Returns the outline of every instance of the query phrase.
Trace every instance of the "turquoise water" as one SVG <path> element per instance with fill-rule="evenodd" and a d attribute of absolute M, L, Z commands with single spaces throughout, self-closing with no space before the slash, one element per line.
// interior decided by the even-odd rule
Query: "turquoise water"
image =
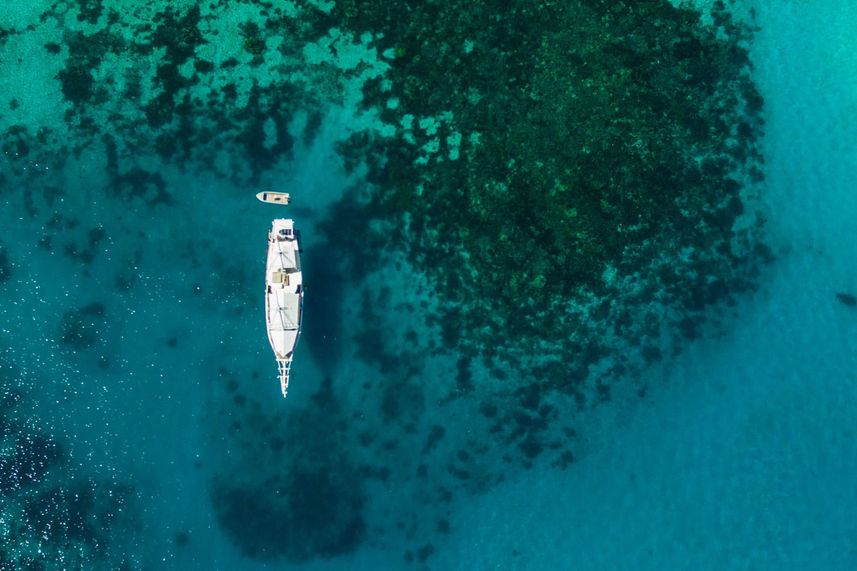
<path fill-rule="evenodd" d="M 497 392 L 479 358 L 445 347 L 435 283 L 401 254 L 371 241 L 377 227 L 367 227 L 365 167 L 349 168 L 338 144 L 354 131 L 389 136 L 378 109 L 360 107 L 360 85 L 385 75 L 391 62 L 360 37 L 336 30 L 311 45 L 294 47 L 273 36 L 264 41 L 278 56 L 254 63 L 258 35 L 245 22 L 274 19 L 259 5 L 244 2 L 224 10 L 205 3 L 197 15 L 182 4 L 173 12 L 116 2 L 40 2 L 5 13 L 0 44 L 0 120 L 4 132 L 0 202 L 0 374 L 3 391 L 0 568 L 25 568 L 34 560 L 49 568 L 362 569 L 395 568 L 476 569 L 855 568 L 857 437 L 857 276 L 853 268 L 857 113 L 857 12 L 832 0 L 738 3 L 738 15 L 753 7 L 758 28 L 748 47 L 763 107 L 765 240 L 774 257 L 758 274 L 755 290 L 706 309 L 721 322 L 639 372 L 632 383 L 616 378 L 609 401 L 577 409 L 567 394 L 529 395 L 523 387 Z M 270 218 L 291 215 L 302 230 L 307 289 L 304 327 L 287 400 L 280 398 L 275 364 L 263 330 L 262 270 Z M 192 103 L 163 105 L 145 78 L 158 75 Z M 295 205 L 283 210 L 254 201 L 261 188 L 290 191 Z M 159 22 L 163 34 L 145 32 L 147 21 Z M 222 62 L 236 61 L 210 71 L 199 61 Z"/>

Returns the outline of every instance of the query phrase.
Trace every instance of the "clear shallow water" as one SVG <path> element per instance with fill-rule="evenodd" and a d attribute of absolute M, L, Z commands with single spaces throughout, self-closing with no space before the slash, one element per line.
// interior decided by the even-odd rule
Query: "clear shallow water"
<path fill-rule="evenodd" d="M 258 184 L 304 188 L 306 198 L 292 214 L 302 222 L 307 272 L 327 280 L 316 313 L 335 307 L 324 323 L 309 323 L 297 357 L 295 385 L 286 402 L 279 399 L 274 366 L 259 321 L 258 275 L 271 209 L 251 201 L 252 192 L 213 175 L 152 163 L 178 197 L 175 204 L 146 208 L 97 194 L 105 165 L 87 152 L 44 175 L 51 185 L 69 189 L 52 208 L 78 221 L 57 226 L 53 251 L 36 245 L 50 211 L 36 198 L 36 217 L 24 215 L 26 193 L 5 191 L 1 237 L 12 265 L 10 278 L 2 287 L 4 385 L 22 385 L 24 399 L 15 409 L 16 424 L 36 434 L 53 434 L 69 458 L 47 478 L 62 488 L 92 477 L 103 486 L 133 486 L 124 511 L 131 516 L 109 535 L 119 546 L 125 541 L 136 565 L 173 568 L 390 568 L 428 566 L 434 568 L 852 568 L 857 564 L 852 513 L 857 498 L 855 432 L 857 310 L 837 301 L 835 293 L 856 291 L 850 221 L 857 209 L 853 112 L 857 95 L 852 28 L 857 16 L 833 2 L 756 5 L 760 29 L 750 51 L 765 104 L 766 203 L 774 261 L 763 274 L 759 290 L 728 310 L 736 316 L 727 329 L 692 343 L 683 353 L 647 370 L 646 398 L 620 398 L 582 414 L 576 423 L 575 462 L 563 469 L 538 461 L 528 470 L 502 460 L 502 450 L 452 464 L 475 475 L 459 488 L 448 488 L 443 469 L 426 479 L 398 477 L 397 467 L 418 467 L 419 451 L 395 446 L 414 430 L 423 436 L 442 425 L 445 434 L 431 452 L 455 456 L 480 418 L 467 404 L 434 407 L 445 395 L 433 380 L 458 374 L 455 361 L 419 358 L 420 372 L 392 391 L 366 391 L 363 384 L 399 374 L 406 365 L 382 358 L 358 359 L 374 346 L 366 339 L 355 345 L 347 331 L 354 328 L 393 330 L 404 321 L 426 329 L 418 311 L 399 305 L 422 298 L 428 285 L 391 268 L 374 279 L 392 287 L 365 312 L 359 296 L 348 294 L 349 274 L 333 262 L 339 251 L 323 228 L 329 207 L 349 184 L 330 144 L 356 119 L 334 111 L 310 148 L 297 143 L 294 162 L 285 160 Z M 307 466 L 303 454 L 340 476 L 391 467 L 391 478 L 361 476 L 362 492 L 333 504 L 341 514 L 362 502 L 365 541 L 346 555 L 294 563 L 243 558 L 223 531 L 211 502 L 212 481 L 226 477 L 235 487 L 256 490 L 255 473 L 275 474 Z M 61 342 L 63 317 L 75 307 L 84 314 L 76 338 L 95 336 L 79 350 Z M 344 472 L 338 450 L 362 439 L 392 444 L 349 451 Z M 284 437 L 280 451 L 256 445 L 273 434 Z M 475 479 L 504 475 L 481 493 Z M 95 237 L 91 262 L 61 252 L 86 252 Z M 306 444 L 320 432 L 335 435 L 317 447 Z M 365 394 L 386 395 L 388 402 L 365 402 Z M 333 405 L 324 389 L 324 378 L 332 378 Z"/>

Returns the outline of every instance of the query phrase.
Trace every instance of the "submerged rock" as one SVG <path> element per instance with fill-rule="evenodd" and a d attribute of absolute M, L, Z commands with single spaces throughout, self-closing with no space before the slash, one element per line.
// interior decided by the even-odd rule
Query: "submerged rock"
<path fill-rule="evenodd" d="M 838 301 L 845 305 L 849 307 L 857 307 L 857 297 L 851 294 L 847 293 L 843 293 L 839 292 L 841 293 L 836 293 L 836 297 Z"/>

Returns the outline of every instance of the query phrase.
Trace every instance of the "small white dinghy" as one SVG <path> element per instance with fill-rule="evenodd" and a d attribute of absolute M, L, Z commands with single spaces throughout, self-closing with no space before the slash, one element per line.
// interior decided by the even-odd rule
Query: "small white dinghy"
<path fill-rule="evenodd" d="M 275 204 L 281 204 L 285 205 L 290 203 L 290 195 L 287 193 L 279 192 L 263 191 L 256 194 L 257 199 L 263 202 Z"/>

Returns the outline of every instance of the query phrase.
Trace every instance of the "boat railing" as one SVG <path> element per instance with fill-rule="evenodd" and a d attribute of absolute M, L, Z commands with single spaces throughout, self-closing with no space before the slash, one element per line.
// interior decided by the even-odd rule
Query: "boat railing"
<path fill-rule="evenodd" d="M 282 393 L 284 398 L 286 397 L 288 389 L 290 369 L 291 365 L 291 359 L 287 360 L 281 360 L 277 360 Z"/>

